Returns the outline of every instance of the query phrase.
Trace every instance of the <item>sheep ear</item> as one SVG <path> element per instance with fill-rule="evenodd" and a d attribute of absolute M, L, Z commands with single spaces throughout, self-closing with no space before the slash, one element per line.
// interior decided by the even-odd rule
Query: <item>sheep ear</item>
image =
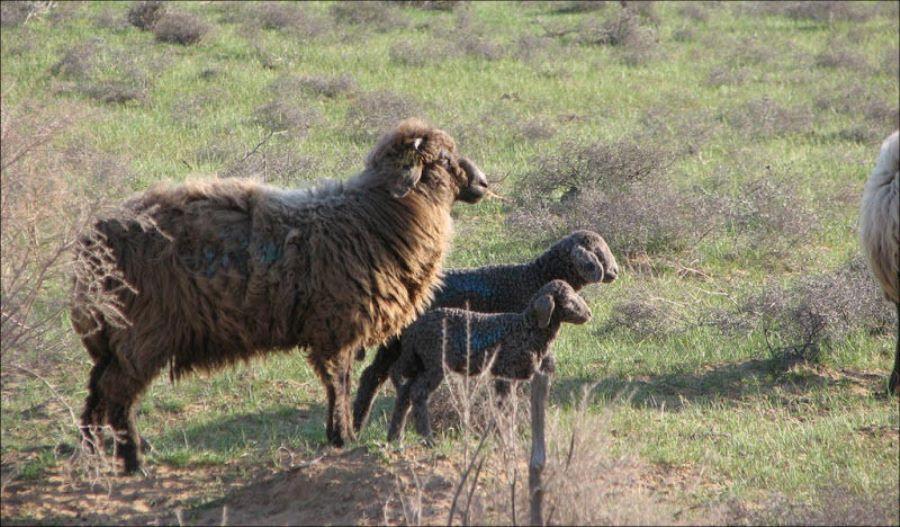
<path fill-rule="evenodd" d="M 401 168 L 391 189 L 393 197 L 398 198 L 402 198 L 408 194 L 415 186 L 421 178 L 423 168 L 421 163 L 416 163 Z"/>
<path fill-rule="evenodd" d="M 588 251 L 580 245 L 576 245 L 571 252 L 572 259 L 577 271 L 582 278 L 590 283 L 599 282 L 604 278 L 604 270 L 602 265 L 596 255 Z"/>
<path fill-rule="evenodd" d="M 540 329 L 548 327 L 552 313 L 555 307 L 555 303 L 551 295 L 543 295 L 536 299 L 532 304 L 529 310 L 528 314 Z"/>
<path fill-rule="evenodd" d="M 400 168 L 398 176 L 391 190 L 392 194 L 395 198 L 401 198 L 407 195 L 418 182 L 422 175 L 423 165 L 418 155 L 424 142 L 424 137 L 416 137 L 408 145 L 412 147 L 413 153 L 408 154 L 410 162 L 404 165 Z"/>

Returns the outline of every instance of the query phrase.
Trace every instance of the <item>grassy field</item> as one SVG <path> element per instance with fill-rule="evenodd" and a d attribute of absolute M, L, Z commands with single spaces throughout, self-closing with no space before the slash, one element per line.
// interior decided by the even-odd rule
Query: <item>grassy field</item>
<path fill-rule="evenodd" d="M 639 3 L 531 2 L 307 4 L 178 3 L 169 30 L 142 30 L 127 21 L 131 2 L 2 3 L 3 198 L 2 517 L 5 523 L 200 522 L 219 523 L 225 505 L 233 522 L 446 522 L 451 491 L 478 438 L 446 427 L 434 453 L 417 446 L 410 431 L 403 451 L 384 443 L 393 393 L 383 392 L 357 448 L 344 453 L 325 447 L 323 390 L 300 352 L 278 355 L 203 377 L 156 381 L 141 402 L 137 424 L 154 449 L 146 456 L 149 475 L 129 479 L 80 458 L 72 415 L 81 412 L 90 360 L 72 333 L 65 313 L 68 262 L 57 254 L 94 210 L 161 181 L 205 177 L 258 177 L 278 186 L 298 186 L 355 173 L 380 131 L 402 117 L 420 115 L 452 134 L 504 198 L 455 208 L 456 232 L 449 268 L 525 261 L 574 228 L 591 228 L 605 236 L 624 270 L 618 281 L 584 291 L 595 315 L 589 325 L 566 327 L 554 347 L 558 365 L 551 396 L 561 452 L 573 427 L 580 430 L 580 466 L 567 473 L 555 457 L 557 520 L 596 523 L 899 523 L 898 400 L 885 395 L 897 321 L 860 262 L 856 221 L 862 188 L 883 139 L 898 127 L 898 3 Z M 518 468 L 503 457 L 502 441 L 489 448 L 492 461 L 471 497 L 472 522 L 509 523 L 508 505 L 492 497 Z M 415 489 L 426 491 L 416 516 L 403 508 Z M 583 386 L 594 386 L 586 409 L 577 404 Z M 194 33 L 203 37 L 187 45 L 165 41 Z M 407 467 L 432 478 L 420 484 Z"/>

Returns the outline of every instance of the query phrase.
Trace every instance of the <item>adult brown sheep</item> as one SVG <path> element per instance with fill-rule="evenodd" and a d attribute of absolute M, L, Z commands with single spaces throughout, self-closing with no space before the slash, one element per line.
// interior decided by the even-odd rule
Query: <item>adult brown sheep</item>
<path fill-rule="evenodd" d="M 129 474 L 140 468 L 138 437 L 133 415 L 134 404 L 149 383 L 167 366 L 173 380 L 194 370 L 211 370 L 273 350 L 303 348 L 326 389 L 328 404 L 326 438 L 337 447 L 353 439 L 349 407 L 349 387 L 352 352 L 360 346 L 380 344 L 414 320 L 430 302 L 452 234 L 451 206 L 458 200 L 474 204 L 488 192 L 485 176 L 471 161 L 459 155 L 453 138 L 417 119 L 408 119 L 384 136 L 367 157 L 363 172 L 345 182 L 329 182 L 311 190 L 282 190 L 246 180 L 218 180 L 158 186 L 126 202 L 120 217 L 103 219 L 95 225 L 105 242 L 83 241 L 79 249 L 82 259 L 99 262 L 111 250 L 121 275 L 133 287 L 115 290 L 130 325 L 121 328 L 108 322 L 87 300 L 85 281 L 75 280 L 72 321 L 94 362 L 81 426 L 87 438 L 106 421 L 117 434 L 117 454 Z"/>

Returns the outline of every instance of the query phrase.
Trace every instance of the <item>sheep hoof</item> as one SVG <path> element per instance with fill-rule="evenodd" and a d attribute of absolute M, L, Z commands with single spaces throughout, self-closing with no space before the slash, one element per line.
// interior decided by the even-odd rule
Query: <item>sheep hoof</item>
<path fill-rule="evenodd" d="M 148 478 L 149 474 L 146 469 L 139 464 L 135 465 L 127 462 L 126 463 L 122 471 L 122 476 L 138 476 L 138 475 Z"/>
<path fill-rule="evenodd" d="M 889 383 L 889 394 L 894 395 L 900 395 L 900 372 L 894 371 L 891 375 Z"/>

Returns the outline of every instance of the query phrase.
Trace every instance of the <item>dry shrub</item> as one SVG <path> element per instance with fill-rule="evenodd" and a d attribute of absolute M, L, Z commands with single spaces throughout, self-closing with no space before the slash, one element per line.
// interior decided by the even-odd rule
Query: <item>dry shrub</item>
<path fill-rule="evenodd" d="M 896 525 L 898 521 L 897 514 L 897 505 L 900 500 L 900 493 L 897 486 L 890 486 L 868 493 L 863 494 L 843 487 L 832 485 L 818 490 L 815 504 L 799 504 L 792 502 L 787 496 L 775 495 L 767 500 L 761 510 L 756 511 L 749 516 L 747 523 L 759 525 L 802 525 L 815 526 L 838 525 Z"/>
<path fill-rule="evenodd" d="M 167 12 L 167 7 L 165 2 L 154 0 L 135 2 L 129 10 L 127 14 L 127 19 L 130 24 L 142 30 L 150 30 L 162 17 Z"/>
<path fill-rule="evenodd" d="M 560 411 L 548 408 L 545 427 L 547 454 L 542 477 L 544 522 L 548 525 L 642 524 L 672 524 L 677 514 L 671 504 L 655 498 L 643 482 L 652 469 L 626 448 L 625 454 L 613 454 L 608 437 L 606 416 L 589 413 L 590 401 L 586 389 L 573 417 L 564 418 Z M 459 472 L 454 485 L 458 492 L 454 517 L 448 519 L 448 524 L 517 525 L 529 524 L 528 460 L 530 455 L 530 413 L 528 396 L 513 397 L 505 408 L 492 407 L 488 431 L 474 433 L 463 428 L 449 456 Z"/>
<path fill-rule="evenodd" d="M 682 27 L 672 33 L 672 39 L 676 42 L 690 42 L 695 40 L 696 36 L 695 32 L 692 28 L 686 27 Z"/>
<path fill-rule="evenodd" d="M 331 6 L 331 13 L 336 23 L 357 27 L 363 29 L 369 29 L 379 32 L 385 32 L 408 27 L 410 23 L 406 15 L 400 12 L 399 7 L 392 2 L 376 1 L 367 1 L 365 2 L 339 2 Z"/>
<path fill-rule="evenodd" d="M 601 333 L 615 330 L 619 328 L 624 328 L 641 338 L 658 337 L 664 337 L 681 330 L 685 327 L 685 316 L 676 305 L 657 296 L 650 285 L 638 285 L 629 289 L 622 299 L 615 303 L 610 317 L 599 330 Z"/>
<path fill-rule="evenodd" d="M 839 133 L 839 138 L 869 144 L 877 144 L 890 130 L 894 130 L 900 127 L 900 108 L 895 104 L 888 103 L 883 92 L 876 87 L 862 82 L 857 82 L 822 93 L 816 98 L 815 105 L 819 110 L 837 112 L 854 118 L 855 124 Z"/>
<path fill-rule="evenodd" d="M 767 97 L 749 101 L 726 113 L 724 117 L 726 122 L 733 128 L 745 134 L 759 139 L 763 139 L 798 134 L 809 133 L 812 129 L 814 114 L 810 108 L 801 105 L 790 107 L 786 107 Z"/>
<path fill-rule="evenodd" d="M 130 23 L 127 19 L 123 19 L 118 11 L 111 9 L 106 9 L 96 14 L 93 19 L 93 23 L 96 27 L 116 32 L 126 31 L 130 27 Z"/>
<path fill-rule="evenodd" d="M 735 251 L 745 256 L 749 254 L 757 255 L 761 260 L 785 260 L 798 253 L 797 247 L 802 246 L 821 225 L 820 217 L 808 202 L 802 198 L 788 176 L 778 176 L 768 169 L 763 175 L 742 183 L 733 195 L 720 194 L 709 197 L 710 209 L 716 209 L 715 218 L 710 218 L 711 222 L 721 222 L 727 235 L 734 240 Z M 721 182 L 713 182 L 714 186 Z"/>
<path fill-rule="evenodd" d="M 683 2 L 679 10 L 680 15 L 695 22 L 704 22 L 708 21 L 709 15 L 705 2 L 690 1 L 688 2 Z"/>
<path fill-rule="evenodd" d="M 743 84 L 748 81 L 752 74 L 752 70 L 746 67 L 736 67 L 722 65 L 713 67 L 708 74 L 706 80 L 707 86 L 716 88 L 727 85 L 735 86 Z"/>
<path fill-rule="evenodd" d="M 283 30 L 301 25 L 305 19 L 304 13 L 300 5 L 294 3 L 280 2 L 263 2 L 257 5 L 257 15 L 260 26 L 264 29 Z"/>
<path fill-rule="evenodd" d="M 748 316 L 763 330 L 772 356 L 790 362 L 797 360 L 815 360 L 833 343 L 844 339 L 852 332 L 861 330 L 876 334 L 890 333 L 895 323 L 895 310 L 891 309 L 871 275 L 862 257 L 857 257 L 829 272 L 801 277 L 786 286 L 774 284 L 766 286 L 759 292 L 749 297 L 740 308 L 738 315 Z"/>
<path fill-rule="evenodd" d="M 560 51 L 552 38 L 544 36 L 527 35 L 523 35 L 515 43 L 514 54 L 517 59 L 524 61 L 535 61 L 537 67 L 547 60 L 550 53 L 557 53 Z"/>
<path fill-rule="evenodd" d="M 669 145 L 675 156 L 690 156 L 697 155 L 703 148 L 717 133 L 721 132 L 722 125 L 713 112 L 705 109 L 694 109 L 684 112 L 676 110 L 680 106 L 670 103 L 649 107 L 641 119 L 642 135 L 646 140 L 664 143 Z M 682 106 L 694 108 L 694 101 L 688 101 Z"/>
<path fill-rule="evenodd" d="M 315 180 L 320 171 L 320 166 L 313 158 L 300 154 L 295 144 L 288 143 L 281 143 L 272 146 L 266 145 L 254 152 L 251 144 L 241 157 L 229 163 L 221 173 L 222 177 L 254 178 L 269 183 L 285 187 L 296 187 L 302 182 Z"/>
<path fill-rule="evenodd" d="M 178 44 L 186 46 L 199 42 L 204 35 L 209 31 L 209 26 L 204 22 L 192 14 L 181 12 L 165 12 L 151 28 L 157 41 Z"/>
<path fill-rule="evenodd" d="M 750 10 L 764 14 L 782 15 L 791 19 L 812 22 L 825 22 L 829 23 L 840 21 L 862 22 L 871 18 L 877 13 L 872 7 L 860 2 L 815 0 L 817 1 L 767 1 L 757 2 L 746 7 Z"/>
<path fill-rule="evenodd" d="M 223 22 L 236 23 L 240 22 L 243 26 L 243 32 L 251 36 L 256 31 L 260 29 L 279 31 L 288 35 L 304 38 L 316 38 L 331 30 L 331 20 L 311 10 L 304 3 L 273 1 L 266 2 L 234 3 L 228 2 L 222 7 L 225 11 L 224 16 L 220 18 Z"/>
<path fill-rule="evenodd" d="M 51 74 L 60 79 L 56 86 L 56 91 L 63 93 L 75 93 L 105 103 L 124 103 L 144 100 L 151 83 L 151 76 L 147 71 L 151 66 L 158 71 L 166 66 L 166 61 L 151 55 L 139 54 L 134 50 L 125 49 L 117 50 L 108 48 L 98 39 L 93 39 L 72 46 L 50 70 Z"/>
<path fill-rule="evenodd" d="M 538 158 L 534 163 L 535 169 L 524 175 L 514 190 L 518 205 L 508 218 L 508 224 L 523 236 L 534 236 L 534 231 L 550 238 L 575 229 L 592 229 L 603 233 L 612 249 L 627 258 L 648 254 L 681 251 L 702 233 L 701 224 L 703 205 L 699 198 L 676 188 L 668 177 L 668 167 L 673 158 L 673 153 L 660 147 L 658 142 L 638 139 L 626 139 L 612 142 L 600 142 L 585 146 L 567 144 L 556 152 Z"/>
<path fill-rule="evenodd" d="M 292 102 L 284 98 L 277 98 L 255 109 L 253 114 L 252 123 L 272 132 L 284 132 L 296 137 L 301 137 L 306 135 L 311 127 L 321 121 L 321 114 L 317 109 Z"/>
<path fill-rule="evenodd" d="M 421 116 L 418 102 L 410 96 L 405 96 L 389 91 L 384 90 L 380 91 L 363 92 L 356 95 L 352 101 L 346 117 L 345 125 L 351 135 L 360 141 L 369 142 L 378 137 L 381 133 L 401 120 L 413 116 Z"/>
<path fill-rule="evenodd" d="M 0 26 L 5 27 L 13 27 L 23 25 L 30 20 L 48 14 L 54 7 L 55 2 L 51 1 L 7 1 L 5 2 L 0 2 Z"/>
<path fill-rule="evenodd" d="M 658 494 L 654 495 L 644 482 L 651 468 L 641 461 L 637 453 L 628 450 L 623 454 L 614 454 L 608 431 L 610 419 L 602 414 L 591 414 L 588 394 L 586 391 L 577 411 L 570 419 L 563 420 L 559 413 L 551 417 L 548 433 L 548 459 L 545 471 L 546 502 L 544 506 L 547 524 L 566 525 L 664 525 L 676 523 L 679 513 L 676 504 L 660 500 Z M 716 518 L 705 518 L 706 521 L 716 522 Z"/>
<path fill-rule="evenodd" d="M 296 96 L 303 95 L 331 98 L 335 98 L 341 95 L 348 95 L 356 92 L 357 85 L 353 77 L 347 74 L 336 76 L 323 76 L 309 75 L 303 76 L 283 75 L 275 79 L 269 84 L 268 89 L 273 95 L 285 99 L 290 99 Z"/>
<path fill-rule="evenodd" d="M 839 68 L 862 73 L 869 73 L 872 69 L 869 64 L 867 57 L 863 54 L 855 50 L 844 42 L 833 39 L 826 44 L 825 49 L 815 56 L 815 62 L 816 66 L 824 68 L 835 69 Z"/>
<path fill-rule="evenodd" d="M 882 70 L 887 74 L 895 78 L 900 77 L 900 61 L 896 60 L 899 55 L 900 57 L 900 48 L 895 47 L 887 49 L 883 52 L 883 63 Z"/>
<path fill-rule="evenodd" d="M 416 8 L 425 10 L 442 11 L 449 12 L 467 4 L 467 2 L 462 0 L 399 0 L 395 2 L 403 7 L 412 8 Z"/>
<path fill-rule="evenodd" d="M 555 8 L 555 12 L 563 14 L 568 13 L 585 13 L 598 11 L 605 8 L 608 3 L 602 0 L 573 0 L 558 3 L 559 7 Z"/>
<path fill-rule="evenodd" d="M 433 64 L 446 59 L 445 49 L 441 47 L 430 46 L 418 46 L 406 41 L 400 41 L 391 46 L 388 53 L 390 61 L 395 64 L 404 66 L 421 67 L 429 64 Z"/>
<path fill-rule="evenodd" d="M 25 365 L 29 355 L 39 354 L 38 364 L 45 368 L 63 358 L 57 354 L 71 344 L 63 317 L 69 303 L 67 293 L 73 273 L 80 273 L 88 288 L 80 294 L 114 322 L 126 323 L 118 314 L 118 301 L 101 287 L 109 280 L 119 280 L 111 261 L 87 262 L 73 257 L 72 250 L 83 236 L 96 238 L 100 234 L 92 232 L 91 223 L 96 214 L 107 209 L 109 196 L 121 193 L 126 170 L 118 160 L 80 146 L 61 148 L 58 140 L 71 123 L 85 118 L 85 112 L 68 106 L 53 108 L 20 107 L 13 109 L 2 106 L 2 146 L 0 150 L 2 234 L 2 293 L 0 301 L 4 371 L 11 365 Z"/>
<path fill-rule="evenodd" d="M 630 9 L 621 9 L 601 23 L 597 18 L 591 18 L 584 20 L 576 31 L 576 41 L 581 44 L 611 46 L 617 49 L 624 62 L 631 65 L 639 65 L 658 56 L 658 35 L 655 29 L 642 23 L 642 17 L 637 11 Z"/>
<path fill-rule="evenodd" d="M 438 31 L 437 37 L 446 47 L 445 53 L 462 55 L 484 60 L 498 60 L 506 56 L 506 50 L 502 45 L 492 38 L 492 31 L 482 23 L 475 20 L 472 10 L 465 9 L 457 12 L 454 27 L 448 31 Z"/>

